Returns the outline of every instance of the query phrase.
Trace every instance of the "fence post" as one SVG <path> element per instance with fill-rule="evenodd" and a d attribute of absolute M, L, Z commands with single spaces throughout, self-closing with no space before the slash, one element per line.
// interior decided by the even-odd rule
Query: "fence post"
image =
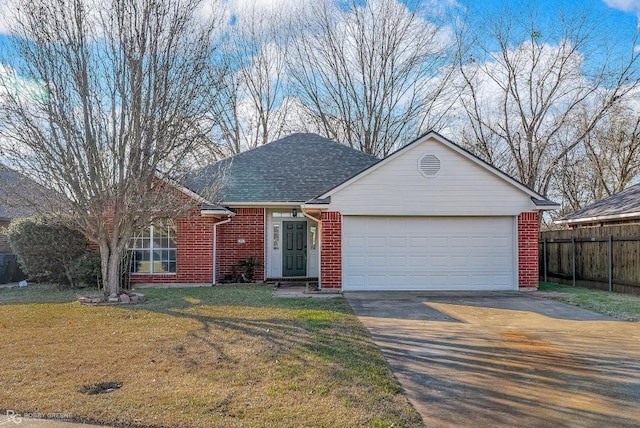
<path fill-rule="evenodd" d="M 576 285 L 576 241 L 575 237 L 572 237 L 572 284 L 574 288 Z"/>
<path fill-rule="evenodd" d="M 612 235 L 609 235 L 608 256 L 608 269 L 609 291 L 612 292 L 612 284 L 613 274 L 612 270 L 613 266 L 612 267 L 613 247 L 613 239 Z"/>
<path fill-rule="evenodd" d="M 544 277 L 544 281 L 547 282 L 547 268 L 548 270 L 547 263 L 547 239 L 545 238 L 543 242 L 543 261 Z"/>

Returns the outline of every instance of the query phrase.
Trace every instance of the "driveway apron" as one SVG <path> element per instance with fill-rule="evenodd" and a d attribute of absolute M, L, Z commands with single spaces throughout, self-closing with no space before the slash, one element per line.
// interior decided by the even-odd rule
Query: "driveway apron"
<path fill-rule="evenodd" d="M 415 292 L 352 292 L 345 294 L 353 309 L 370 332 L 390 367 L 428 427 L 470 426 L 567 427 L 640 426 L 640 323 L 625 322 L 558 302 L 536 297 L 534 293 L 437 293 Z"/>

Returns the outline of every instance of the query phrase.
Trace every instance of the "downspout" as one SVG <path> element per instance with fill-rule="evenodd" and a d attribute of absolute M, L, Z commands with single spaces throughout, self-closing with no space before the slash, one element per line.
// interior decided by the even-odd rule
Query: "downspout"
<path fill-rule="evenodd" d="M 216 272 L 217 250 L 217 226 L 229 223 L 233 219 L 230 215 L 228 218 L 222 221 L 213 224 L 213 258 L 212 281 L 212 285 L 216 285 Z"/>
<path fill-rule="evenodd" d="M 322 289 L 321 282 L 321 262 L 322 258 L 321 253 L 321 243 L 322 223 L 320 219 L 314 217 L 306 212 L 304 206 L 301 206 L 301 211 L 303 215 L 307 218 L 316 222 L 318 227 L 317 240 L 319 264 L 318 267 L 318 289 Z"/>

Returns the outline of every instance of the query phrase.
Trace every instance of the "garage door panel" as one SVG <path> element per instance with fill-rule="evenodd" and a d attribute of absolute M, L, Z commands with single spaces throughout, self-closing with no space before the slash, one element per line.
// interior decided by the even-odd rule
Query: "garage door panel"
<path fill-rule="evenodd" d="M 366 238 L 362 237 L 348 237 L 346 240 L 345 244 L 351 248 L 365 248 L 366 246 Z"/>
<path fill-rule="evenodd" d="M 417 255 L 419 256 L 413 255 L 409 255 L 408 260 L 408 265 L 412 267 L 420 267 L 427 266 L 429 260 L 427 256 Z"/>
<path fill-rule="evenodd" d="M 408 263 L 407 257 L 401 256 L 389 256 L 385 259 L 389 262 L 390 267 L 397 268 L 403 268 L 407 267 Z"/>
<path fill-rule="evenodd" d="M 366 267 L 367 265 L 366 261 L 366 257 L 362 255 L 363 256 L 349 256 L 347 260 L 348 264 L 353 267 Z"/>
<path fill-rule="evenodd" d="M 431 238 L 430 238 L 428 242 L 429 246 L 435 248 L 446 248 L 448 245 L 448 238 L 446 237 L 439 236 L 435 236 Z"/>
<path fill-rule="evenodd" d="M 343 220 L 343 289 L 351 290 L 514 290 L 515 271 L 514 217 L 445 218 L 437 217 L 397 217 L 393 218 L 375 217 L 345 216 Z"/>

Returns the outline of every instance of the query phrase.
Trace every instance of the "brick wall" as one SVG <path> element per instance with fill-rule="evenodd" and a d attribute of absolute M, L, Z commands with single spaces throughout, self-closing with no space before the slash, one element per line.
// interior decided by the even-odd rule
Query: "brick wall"
<path fill-rule="evenodd" d="M 520 214 L 518 218 L 518 280 L 520 289 L 537 288 L 539 279 L 538 258 L 539 217 L 537 212 L 526 212 Z"/>
<path fill-rule="evenodd" d="M 245 260 L 251 256 L 255 256 L 260 261 L 261 265 L 256 271 L 255 280 L 264 281 L 265 247 L 265 225 L 265 210 L 261 208 L 238 208 L 235 215 L 230 222 L 217 227 L 217 282 L 223 281 L 225 277 L 232 274 L 234 265 L 238 264 L 241 260 Z M 238 240 L 245 240 L 239 243 Z"/>
<path fill-rule="evenodd" d="M 202 217 L 199 209 L 194 209 L 191 213 L 176 220 L 176 274 L 156 274 L 152 275 L 132 274 L 130 278 L 132 283 L 211 283 L 213 274 L 213 224 L 220 220 L 209 217 Z"/>
<path fill-rule="evenodd" d="M 342 230 L 342 221 L 341 214 L 337 212 L 322 212 L 321 219 L 321 272 L 321 287 L 324 289 L 340 289 L 342 285 L 342 254 L 341 250 Z"/>

